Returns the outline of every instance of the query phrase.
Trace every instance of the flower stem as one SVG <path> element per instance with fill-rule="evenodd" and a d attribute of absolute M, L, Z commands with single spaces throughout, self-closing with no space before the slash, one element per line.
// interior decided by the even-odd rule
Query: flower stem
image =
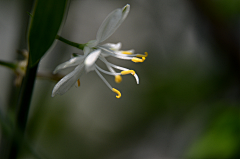
<path fill-rule="evenodd" d="M 7 67 L 11 69 L 15 70 L 17 66 L 15 63 L 8 62 L 0 60 L 0 65 Z"/>
<path fill-rule="evenodd" d="M 23 80 L 22 87 L 21 85 L 21 90 L 18 101 L 18 108 L 16 116 L 16 126 L 15 130 L 20 130 L 20 132 L 24 133 L 27 124 L 27 120 L 30 107 L 31 99 L 35 82 L 38 65 L 38 62 L 35 66 L 31 67 L 29 65 L 27 66 L 26 75 Z M 9 155 L 9 159 L 16 159 L 17 157 L 17 155 L 21 147 L 22 143 L 20 141 L 20 143 L 15 140 L 14 140 L 11 147 Z M 17 133 L 16 131 L 15 133 Z"/>
<path fill-rule="evenodd" d="M 57 39 L 67 44 L 77 48 L 83 50 L 83 49 L 85 45 L 86 44 L 81 44 L 70 41 L 58 35 L 57 34 L 56 39 Z"/>

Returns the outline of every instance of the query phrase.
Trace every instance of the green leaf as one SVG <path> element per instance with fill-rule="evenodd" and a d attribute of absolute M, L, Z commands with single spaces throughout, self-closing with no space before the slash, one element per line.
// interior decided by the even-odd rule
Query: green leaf
<path fill-rule="evenodd" d="M 238 158 L 234 156 L 238 155 L 240 143 L 240 129 L 239 110 L 236 106 L 236 108 L 232 108 L 228 105 L 227 109 L 223 112 L 210 124 L 209 128 L 202 137 L 201 137 L 192 145 L 187 153 L 187 156 L 183 158 L 200 158 L 202 159 L 209 158 L 223 159 Z"/>
<path fill-rule="evenodd" d="M 29 58 L 30 66 L 31 67 L 38 63 L 39 61 L 42 57 L 49 49 L 52 45 L 59 30 L 64 17 L 64 14 L 66 10 L 68 0 L 36 0 L 34 6 L 33 15 L 31 19 L 28 35 Z"/>

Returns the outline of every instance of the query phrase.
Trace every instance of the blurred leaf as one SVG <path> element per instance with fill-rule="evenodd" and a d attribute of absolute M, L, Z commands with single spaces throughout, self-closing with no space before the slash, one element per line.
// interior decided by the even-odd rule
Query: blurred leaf
<path fill-rule="evenodd" d="M 41 58 L 49 49 L 53 43 L 58 32 L 60 28 L 64 15 L 66 9 L 67 3 L 68 0 L 36 0 L 33 12 L 33 18 L 31 19 L 28 36 L 28 40 L 30 59 L 30 65 L 31 67 L 37 63 Z"/>
<path fill-rule="evenodd" d="M 240 13 L 240 1 L 238 0 L 212 0 L 207 2 L 210 4 L 207 4 L 214 7 L 212 8 L 214 11 L 214 12 L 225 18 L 238 17 Z"/>
<path fill-rule="evenodd" d="M 198 141 L 194 143 L 187 155 L 187 158 L 233 158 L 237 156 L 238 154 L 240 143 L 240 121 L 239 117 L 240 113 L 238 108 L 234 109 L 229 109 L 228 107 L 228 110 L 226 110 L 217 117 L 204 135 Z"/>

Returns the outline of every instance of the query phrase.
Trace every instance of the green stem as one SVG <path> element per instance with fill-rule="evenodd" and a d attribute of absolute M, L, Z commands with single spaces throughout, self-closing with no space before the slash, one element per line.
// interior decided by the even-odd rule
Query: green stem
<path fill-rule="evenodd" d="M 23 80 L 22 86 L 21 87 L 21 91 L 19 96 L 18 105 L 18 110 L 16 116 L 16 126 L 15 130 L 19 130 L 24 133 L 26 127 L 28 115 L 30 107 L 31 99 L 35 82 L 38 65 L 38 62 L 35 66 L 31 67 L 29 65 L 27 66 L 26 75 Z M 21 147 L 22 143 L 20 141 L 20 143 L 15 140 L 14 140 L 11 147 L 10 152 L 9 159 L 16 159 L 17 157 L 17 155 Z M 16 131 L 14 132 L 17 133 Z"/>
<path fill-rule="evenodd" d="M 83 49 L 86 44 L 81 44 L 70 41 L 58 35 L 57 34 L 56 39 L 57 39 L 67 44 L 77 48 L 83 50 Z"/>
<path fill-rule="evenodd" d="M 11 69 L 15 70 L 17 66 L 15 63 L 8 62 L 0 60 L 0 65 L 7 67 Z"/>

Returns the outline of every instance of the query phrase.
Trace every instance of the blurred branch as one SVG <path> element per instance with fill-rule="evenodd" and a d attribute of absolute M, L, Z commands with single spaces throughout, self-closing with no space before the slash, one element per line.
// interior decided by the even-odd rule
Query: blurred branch
<path fill-rule="evenodd" d="M 44 72 L 38 72 L 37 75 L 38 78 L 49 79 L 49 80 L 58 81 L 65 76 L 60 74 L 55 74 Z M 13 63 L 0 60 L 0 65 L 3 66 L 4 66 L 11 69 L 15 72 L 16 72 L 17 64 Z"/>
<path fill-rule="evenodd" d="M 58 81 L 62 78 L 65 76 L 60 74 L 55 74 L 55 75 L 51 73 L 42 72 L 38 72 L 37 75 L 38 78 L 49 79 L 49 80 Z"/>
<path fill-rule="evenodd" d="M 0 65 L 3 66 L 7 67 L 11 69 L 15 70 L 17 66 L 15 63 L 8 62 L 1 60 L 0 61 Z"/>

